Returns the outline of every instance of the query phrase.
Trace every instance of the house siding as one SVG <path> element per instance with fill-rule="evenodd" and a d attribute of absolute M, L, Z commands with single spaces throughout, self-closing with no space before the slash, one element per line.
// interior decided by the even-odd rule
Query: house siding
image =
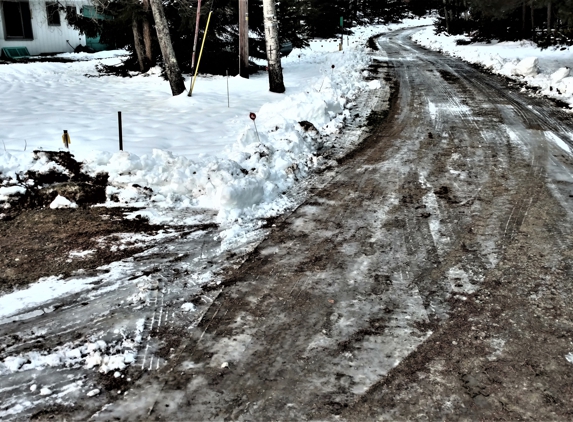
<path fill-rule="evenodd" d="M 80 44 L 86 45 L 86 39 L 84 35 L 80 35 L 78 31 L 69 26 L 65 17 L 65 13 L 60 11 L 60 20 L 61 24 L 57 26 L 48 25 L 46 6 L 46 1 L 40 0 L 29 0 L 29 4 L 31 15 L 31 21 L 33 36 L 34 40 L 28 40 L 16 39 L 6 40 L 6 34 L 4 26 L 5 18 L 1 0 L 0 1 L 0 15 L 2 15 L 2 19 L 0 19 L 0 48 L 7 47 L 27 47 L 30 54 L 35 55 L 43 53 L 53 53 L 72 52 L 73 48 L 66 42 L 67 39 L 74 48 Z M 85 2 L 69 2 L 59 1 L 63 6 L 75 6 L 79 15 L 81 6 L 91 3 Z"/>

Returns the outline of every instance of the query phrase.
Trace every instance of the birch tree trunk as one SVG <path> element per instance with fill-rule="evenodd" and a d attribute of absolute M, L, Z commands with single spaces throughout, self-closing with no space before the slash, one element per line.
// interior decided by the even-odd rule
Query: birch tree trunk
<path fill-rule="evenodd" d="M 185 91 L 184 79 L 183 78 L 174 52 L 170 36 L 168 25 L 161 0 L 151 0 L 150 3 L 155 23 L 157 35 L 161 50 L 165 66 L 167 76 L 169 81 L 173 96 L 179 95 Z"/>
<path fill-rule="evenodd" d="M 278 24 L 276 14 L 275 0 L 263 0 L 263 7 L 266 49 L 267 56 L 270 91 L 277 93 L 284 93 L 285 91 L 280 55 L 280 49 L 278 33 Z"/>
<path fill-rule="evenodd" d="M 132 26 L 134 41 L 134 46 L 140 70 L 140 72 L 145 72 L 145 67 L 143 50 L 139 28 L 137 20 L 133 17 Z"/>

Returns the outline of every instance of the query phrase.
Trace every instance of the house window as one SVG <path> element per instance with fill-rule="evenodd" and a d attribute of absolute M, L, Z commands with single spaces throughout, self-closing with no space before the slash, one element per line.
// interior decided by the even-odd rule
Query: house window
<path fill-rule="evenodd" d="M 61 25 L 59 9 L 58 8 L 58 3 L 48 2 L 46 4 L 46 8 L 48 25 L 53 26 L 59 26 Z"/>
<path fill-rule="evenodd" d="M 6 40 L 18 39 L 23 40 L 32 40 L 33 36 L 30 10 L 28 2 L 13 2 L 3 1 L 2 5 L 4 28 L 4 36 Z"/>
<path fill-rule="evenodd" d="M 70 17 L 71 18 L 76 18 L 77 16 L 77 11 L 76 6 L 66 6 L 66 16 Z"/>

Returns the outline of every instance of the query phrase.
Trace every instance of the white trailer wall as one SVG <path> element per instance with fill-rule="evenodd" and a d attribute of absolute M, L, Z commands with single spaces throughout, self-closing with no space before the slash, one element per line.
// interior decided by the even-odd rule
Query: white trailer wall
<path fill-rule="evenodd" d="M 74 48 L 79 44 L 86 45 L 86 37 L 68 25 L 64 12 L 60 10 L 60 25 L 48 25 L 46 1 L 36 0 L 30 0 L 29 4 L 31 19 L 31 26 L 33 35 L 33 39 L 6 39 L 6 20 L 7 16 L 4 15 L 3 1 L 0 1 L 0 14 L 2 18 L 0 21 L 0 48 L 7 47 L 27 47 L 31 54 L 71 52 L 73 49 L 66 41 L 67 39 Z M 83 3 L 75 2 L 62 2 L 63 5 L 75 7 L 78 14 Z"/>

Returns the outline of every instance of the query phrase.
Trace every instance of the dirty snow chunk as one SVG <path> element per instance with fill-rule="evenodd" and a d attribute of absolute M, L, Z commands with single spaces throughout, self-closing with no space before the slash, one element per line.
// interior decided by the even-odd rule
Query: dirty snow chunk
<path fill-rule="evenodd" d="M 190 312 L 195 310 L 195 305 L 192 303 L 184 303 L 183 305 L 182 303 L 181 309 L 185 312 Z"/>
<path fill-rule="evenodd" d="M 573 364 L 573 352 L 572 354 L 571 352 L 566 355 L 565 356 L 566 360 L 570 363 Z"/>
<path fill-rule="evenodd" d="M 101 365 L 102 361 L 102 357 L 100 352 L 95 352 L 94 354 L 87 357 L 85 361 L 85 367 L 86 369 L 90 369 L 96 366 Z"/>
<path fill-rule="evenodd" d="M 135 362 L 136 353 L 131 353 L 126 351 L 125 353 L 124 351 L 124 363 L 129 364 Z"/>
<path fill-rule="evenodd" d="M 58 195 L 50 205 L 51 210 L 52 209 L 63 208 L 77 208 L 77 204 L 60 195 Z"/>
<path fill-rule="evenodd" d="M 570 72 L 570 68 L 568 67 L 562 67 L 552 74 L 551 75 L 551 81 L 554 85 L 560 82 L 565 78 L 569 76 Z"/>
<path fill-rule="evenodd" d="M 14 357 L 8 357 L 4 360 L 4 364 L 10 372 L 15 372 L 19 370 L 27 361 L 27 359 L 26 359 L 21 356 L 16 356 Z"/>
<path fill-rule="evenodd" d="M 111 356 L 105 355 L 103 358 L 101 366 L 99 372 L 103 373 L 107 373 L 113 370 L 122 370 L 126 367 L 124 355 L 115 355 Z"/>
<path fill-rule="evenodd" d="M 36 391 L 37 387 L 37 386 L 38 385 L 34 384 L 30 386 L 30 391 L 32 392 Z"/>
<path fill-rule="evenodd" d="M 518 63 L 515 67 L 513 71 L 514 74 L 524 76 L 536 76 L 538 73 L 538 57 L 530 57 L 525 59 L 524 59 Z"/>
<path fill-rule="evenodd" d="M 97 395 L 101 392 L 100 391 L 99 389 L 92 389 L 94 390 L 90 390 L 87 394 L 88 397 L 92 397 Z"/>
<path fill-rule="evenodd" d="M 46 387 L 45 387 L 40 390 L 40 395 L 44 396 L 51 395 L 53 391 Z"/>

